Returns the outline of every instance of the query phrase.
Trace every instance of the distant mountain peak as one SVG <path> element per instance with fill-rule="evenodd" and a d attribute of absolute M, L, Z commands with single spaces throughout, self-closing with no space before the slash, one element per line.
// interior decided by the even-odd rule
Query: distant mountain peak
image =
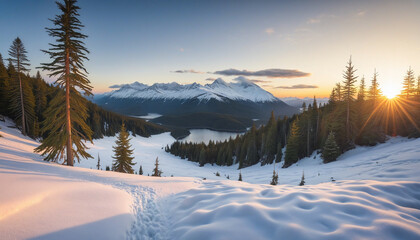
<path fill-rule="evenodd" d="M 212 82 L 214 83 L 203 85 L 195 82 L 191 84 L 182 85 L 175 82 L 169 83 L 155 83 L 151 86 L 142 83 L 136 82 L 129 84 L 121 84 L 119 89 L 106 93 L 104 96 L 123 99 L 123 98 L 144 99 L 161 99 L 165 100 L 172 99 L 184 100 L 191 99 L 207 100 L 214 99 L 218 101 L 224 101 L 224 99 L 259 102 L 271 102 L 279 100 L 270 93 L 247 79 L 243 77 L 238 77 L 234 79 L 235 82 L 228 83 L 221 78 L 218 78 Z"/>

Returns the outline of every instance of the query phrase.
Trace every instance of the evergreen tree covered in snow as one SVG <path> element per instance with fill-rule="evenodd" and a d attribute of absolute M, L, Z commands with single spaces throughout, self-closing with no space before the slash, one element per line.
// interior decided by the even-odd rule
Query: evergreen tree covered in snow
<path fill-rule="evenodd" d="M 133 151 L 129 142 L 130 141 L 129 134 L 126 130 L 124 124 L 122 124 L 120 133 L 116 141 L 116 146 L 113 146 L 114 155 L 113 170 L 118 172 L 129 173 L 133 173 L 134 171 L 132 167 L 136 163 L 133 163 Z"/>
<path fill-rule="evenodd" d="M 330 132 L 324 146 L 322 153 L 322 158 L 324 159 L 324 163 L 328 163 L 336 160 L 337 158 L 340 154 L 340 150 L 335 140 L 335 137 L 333 132 Z"/>

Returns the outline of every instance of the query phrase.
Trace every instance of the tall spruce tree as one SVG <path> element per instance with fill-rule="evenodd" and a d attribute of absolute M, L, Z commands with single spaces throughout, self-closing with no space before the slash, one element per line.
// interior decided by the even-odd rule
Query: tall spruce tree
<path fill-rule="evenodd" d="M 322 153 L 322 158 L 325 160 L 322 162 L 326 163 L 330 163 L 329 162 L 335 161 L 340 154 L 340 150 L 335 140 L 335 137 L 333 132 L 330 132 L 326 141 L 324 145 Z"/>
<path fill-rule="evenodd" d="M 356 92 L 356 88 L 355 86 L 357 79 L 357 75 L 356 77 L 355 73 L 357 70 L 353 66 L 351 56 L 350 58 L 347 65 L 343 75 L 344 81 L 343 79 L 342 94 L 343 100 L 346 104 L 346 134 L 347 142 L 352 145 L 354 141 L 351 132 L 351 118 L 351 109 L 352 103 L 354 100 L 354 96 Z"/>
<path fill-rule="evenodd" d="M 298 161 L 299 147 L 300 144 L 301 134 L 298 124 L 298 118 L 296 118 L 293 122 L 290 130 L 290 134 L 287 142 L 285 154 L 285 161 L 283 167 L 284 168 L 286 168 Z"/>
<path fill-rule="evenodd" d="M 126 130 L 124 122 L 121 127 L 121 130 L 118 137 L 116 141 L 116 146 L 113 146 L 113 150 L 115 155 L 112 157 L 115 159 L 113 163 L 113 170 L 118 172 L 129 173 L 133 173 L 134 171 L 132 167 L 136 163 L 133 163 L 133 151 L 131 148 L 129 134 Z"/>
<path fill-rule="evenodd" d="M 16 79 L 18 84 L 14 85 L 14 86 L 18 85 L 19 91 L 15 93 L 11 94 L 12 98 L 11 108 L 17 113 L 17 117 L 21 120 L 22 130 L 23 135 L 27 135 L 27 128 L 28 124 L 24 114 L 28 111 L 25 111 L 25 105 L 24 84 L 22 78 L 23 73 L 30 70 L 26 68 L 29 66 L 29 61 L 27 58 L 27 52 L 23 44 L 23 43 L 18 36 L 13 42 L 8 52 L 10 57 L 9 60 L 13 65 L 16 71 L 16 76 L 13 76 L 13 79 Z"/>
<path fill-rule="evenodd" d="M 414 95 L 416 91 L 415 86 L 415 78 L 413 70 L 410 67 L 405 77 L 404 76 L 403 87 L 401 94 L 407 98 L 408 98 L 412 95 Z"/>
<path fill-rule="evenodd" d="M 366 96 L 366 88 L 364 75 L 361 79 L 358 93 L 357 100 L 360 101 L 364 101 Z"/>
<path fill-rule="evenodd" d="M 61 158 L 64 158 L 64 149 L 66 154 L 66 164 L 73 167 L 74 161 L 74 157 L 80 162 L 80 157 L 85 158 L 93 158 L 90 154 L 86 152 L 87 147 L 82 140 L 91 140 L 92 131 L 86 122 L 88 116 L 87 109 L 87 100 L 82 94 L 86 96 L 92 95 L 90 82 L 87 77 L 87 72 L 83 64 L 89 52 L 85 46 L 83 40 L 88 37 L 80 32 L 83 26 L 78 18 L 79 16 L 78 10 L 80 9 L 76 4 L 77 0 L 64 0 L 64 2 L 55 2 L 62 13 L 51 20 L 56 27 L 50 28 L 46 28 L 49 35 L 55 38 L 55 44 L 50 43 L 51 49 L 42 51 L 49 55 L 52 60 L 50 63 L 43 63 L 41 69 L 49 72 L 49 77 L 58 78 L 55 82 L 63 91 L 58 91 L 58 93 L 51 102 L 49 108 L 46 112 L 46 118 L 43 123 L 42 131 L 49 133 L 42 143 L 36 150 L 44 155 L 47 154 L 45 160 L 50 161 L 56 161 Z"/>
<path fill-rule="evenodd" d="M 368 99 L 372 101 L 374 106 L 376 103 L 380 97 L 382 93 L 381 92 L 380 87 L 379 89 L 379 84 L 377 80 L 378 74 L 375 68 L 374 72 L 373 79 L 372 77 L 371 85 L 369 90 Z"/>

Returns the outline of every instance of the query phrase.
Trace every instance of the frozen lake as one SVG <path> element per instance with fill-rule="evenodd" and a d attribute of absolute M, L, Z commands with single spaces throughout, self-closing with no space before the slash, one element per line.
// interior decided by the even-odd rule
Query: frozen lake
<path fill-rule="evenodd" d="M 210 140 L 217 141 L 221 141 L 228 140 L 230 136 L 231 137 L 235 139 L 238 134 L 243 134 L 243 133 L 223 132 L 216 131 L 205 129 L 191 129 L 190 132 L 191 134 L 185 138 L 180 141 L 199 143 L 200 142 L 208 143 Z"/>

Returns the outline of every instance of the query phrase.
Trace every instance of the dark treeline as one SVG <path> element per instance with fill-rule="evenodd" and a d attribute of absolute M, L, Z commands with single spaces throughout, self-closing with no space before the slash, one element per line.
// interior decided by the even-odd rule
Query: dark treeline
<path fill-rule="evenodd" d="M 46 110 L 57 93 L 64 90 L 47 83 L 43 79 L 38 71 L 35 77 L 28 74 L 20 73 L 23 92 L 23 99 L 25 115 L 26 134 L 33 138 L 45 138 L 49 133 L 41 131 L 42 127 L 42 123 L 45 119 Z M 92 138 L 96 139 L 105 136 L 113 136 L 120 131 L 122 122 L 124 122 L 127 130 L 132 132 L 133 134 L 148 137 L 148 136 L 166 131 L 163 127 L 140 119 L 125 116 L 105 110 L 93 103 L 89 101 L 87 102 L 88 114 L 87 123 L 93 132 Z M 18 127 L 22 129 L 20 98 L 19 83 L 17 76 L 17 71 L 11 62 L 6 66 L 0 53 L 0 114 L 15 120 Z"/>
<path fill-rule="evenodd" d="M 385 141 L 387 135 L 393 136 L 420 137 L 420 75 L 416 80 L 412 69 L 408 70 L 407 74 L 404 78 L 402 94 L 394 99 L 388 99 L 382 95 L 378 81 L 378 75 L 375 70 L 371 80 L 371 86 L 367 88 L 363 77 L 360 81 L 359 86 L 356 86 L 357 77 L 355 74 L 356 70 L 350 59 L 343 74 L 344 80 L 336 85 L 331 94 L 329 103 L 322 106 L 318 105 L 315 98 L 312 104 L 302 106 L 302 112 L 289 118 L 276 119 L 273 114 L 266 125 L 258 128 L 254 126 L 246 133 L 233 139 L 222 142 L 196 143 L 175 142 L 170 146 L 166 146 L 166 151 L 189 161 L 199 162 L 202 167 L 206 163 L 229 166 L 233 164 L 239 164 L 239 169 L 259 163 L 263 165 L 284 160 L 283 167 L 288 167 L 302 158 L 310 156 L 314 151 L 321 152 L 325 163 L 333 161 L 340 155 L 358 145 L 367 145 L 371 146 Z"/>

